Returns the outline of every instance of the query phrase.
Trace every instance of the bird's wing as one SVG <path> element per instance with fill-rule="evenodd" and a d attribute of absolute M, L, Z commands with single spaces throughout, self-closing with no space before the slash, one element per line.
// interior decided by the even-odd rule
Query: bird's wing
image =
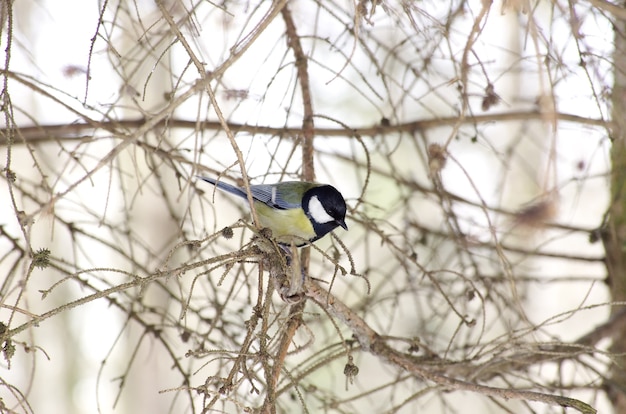
<path fill-rule="evenodd" d="M 256 185 L 250 186 L 252 196 L 256 199 L 272 207 L 279 209 L 292 209 L 301 207 L 302 192 L 299 192 L 300 188 L 297 184 L 301 184 L 297 182 L 282 182 L 279 188 L 276 184 L 260 185 Z"/>
<path fill-rule="evenodd" d="M 307 190 L 316 186 L 316 184 L 307 182 L 292 181 L 276 184 L 271 184 L 251 185 L 250 188 L 253 198 L 269 206 L 279 209 L 289 209 L 300 208 L 303 195 Z M 247 195 L 245 188 L 235 186 L 207 177 L 198 176 L 198 178 L 217 186 L 218 188 L 246 199 Z"/>

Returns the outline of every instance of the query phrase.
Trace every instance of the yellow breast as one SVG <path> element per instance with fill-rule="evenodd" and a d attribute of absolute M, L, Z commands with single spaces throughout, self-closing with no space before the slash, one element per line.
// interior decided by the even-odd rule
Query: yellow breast
<path fill-rule="evenodd" d="M 315 232 L 311 223 L 301 208 L 284 210 L 274 209 L 260 202 L 255 204 L 255 206 L 261 226 L 271 228 L 273 237 L 280 243 L 290 244 L 292 240 L 297 244 L 302 244 L 302 241 L 311 239 L 316 236 Z"/>

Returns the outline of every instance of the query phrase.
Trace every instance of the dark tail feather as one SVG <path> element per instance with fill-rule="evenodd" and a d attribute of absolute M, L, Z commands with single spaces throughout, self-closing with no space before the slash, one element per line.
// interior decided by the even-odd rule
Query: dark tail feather
<path fill-rule="evenodd" d="M 214 180 L 216 179 L 200 176 L 195 176 L 198 178 L 209 183 L 214 185 L 218 188 L 243 198 L 247 198 L 246 192 L 242 189 L 238 187 L 220 181 Z"/>

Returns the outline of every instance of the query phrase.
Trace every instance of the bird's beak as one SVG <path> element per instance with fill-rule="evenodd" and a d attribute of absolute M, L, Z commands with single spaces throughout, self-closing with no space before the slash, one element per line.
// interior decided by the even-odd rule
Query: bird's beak
<path fill-rule="evenodd" d="M 337 220 L 337 224 L 343 228 L 343 229 L 348 230 L 348 228 L 345 222 L 345 220 Z"/>

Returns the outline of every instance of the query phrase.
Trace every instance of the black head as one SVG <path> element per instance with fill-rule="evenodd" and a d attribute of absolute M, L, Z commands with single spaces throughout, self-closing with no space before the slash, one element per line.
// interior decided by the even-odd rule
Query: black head
<path fill-rule="evenodd" d="M 347 230 L 347 226 L 345 222 L 346 208 L 346 204 L 344 199 L 340 192 L 332 186 L 328 185 L 322 185 L 311 189 L 305 192 L 302 201 L 302 207 L 312 224 L 316 234 L 316 240 L 322 237 L 339 226 Z"/>

